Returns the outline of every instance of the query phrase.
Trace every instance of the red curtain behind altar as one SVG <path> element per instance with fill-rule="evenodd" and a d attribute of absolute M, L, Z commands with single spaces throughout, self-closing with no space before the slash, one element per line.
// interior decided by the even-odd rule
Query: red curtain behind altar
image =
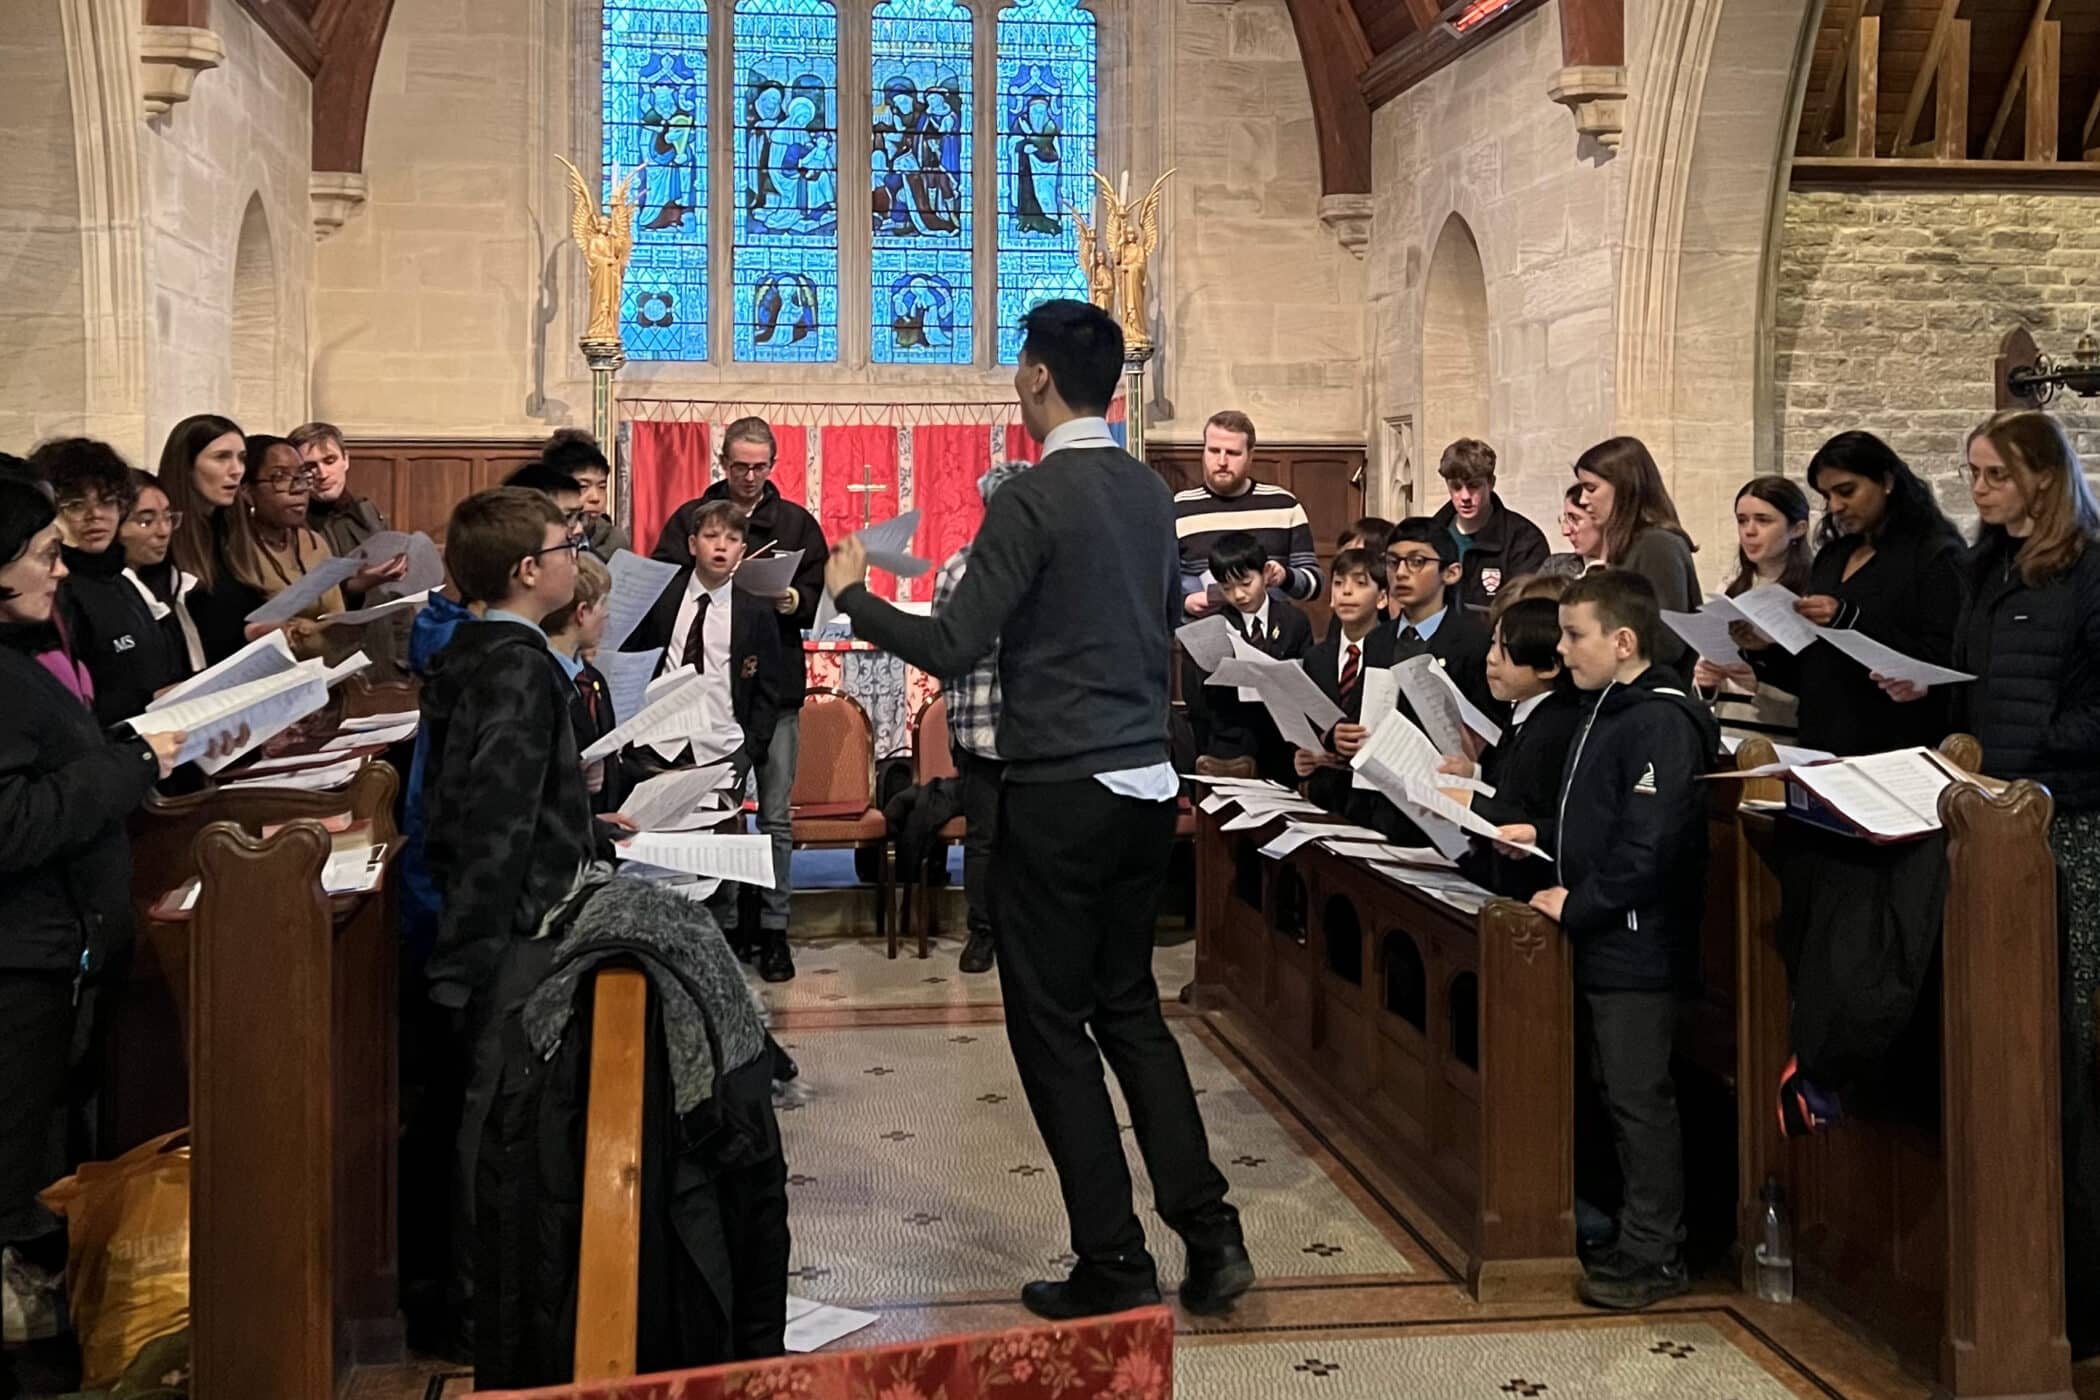
<path fill-rule="evenodd" d="M 1019 423 L 1011 423 L 1005 428 L 1005 461 L 1025 461 L 1031 463 L 1039 461 L 1042 454 L 1041 444 Z"/>
<path fill-rule="evenodd" d="M 973 538 L 983 518 L 983 503 L 975 484 L 990 466 L 990 437 L 984 426 L 928 425 L 914 429 L 912 440 L 914 505 L 922 511 L 922 524 L 916 541 L 918 552 L 937 566 Z M 913 592 L 915 597 L 931 600 L 931 582 Z"/>
<path fill-rule="evenodd" d="M 770 480 L 785 499 L 807 508 L 808 430 L 800 424 L 772 424 L 777 450 L 774 469 Z"/>
<path fill-rule="evenodd" d="M 647 556 L 653 549 L 662 528 L 679 505 L 700 495 L 709 485 L 709 429 L 705 423 L 637 421 L 631 425 L 631 482 L 634 549 Z"/>
<path fill-rule="evenodd" d="M 831 426 L 821 428 L 821 501 L 816 514 L 827 541 L 838 541 L 862 528 L 863 498 L 867 497 L 866 518 L 875 523 L 896 516 L 904 508 L 899 500 L 897 431 L 893 426 Z M 880 597 L 896 598 L 896 578 L 879 569 L 870 573 L 869 588 Z M 865 484 L 878 488 L 868 493 L 847 489 Z"/>

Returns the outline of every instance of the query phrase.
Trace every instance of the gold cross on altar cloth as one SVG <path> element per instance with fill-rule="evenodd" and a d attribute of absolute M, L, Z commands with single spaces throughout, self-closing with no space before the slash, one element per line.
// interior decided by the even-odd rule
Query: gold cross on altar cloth
<path fill-rule="evenodd" d="M 849 483 L 844 490 L 858 495 L 863 529 L 871 525 L 872 494 L 889 491 L 889 485 L 872 482 L 872 464 L 864 464 L 861 470 L 861 482 Z"/>

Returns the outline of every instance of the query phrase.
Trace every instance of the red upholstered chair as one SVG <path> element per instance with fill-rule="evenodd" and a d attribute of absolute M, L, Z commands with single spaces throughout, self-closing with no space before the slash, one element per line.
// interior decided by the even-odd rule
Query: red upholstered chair
<path fill-rule="evenodd" d="M 916 935 L 919 958 L 929 957 L 931 937 L 938 933 L 936 898 L 930 872 L 936 860 L 945 862 L 949 847 L 964 840 L 967 828 L 963 816 L 950 819 L 935 834 L 933 848 L 917 871 L 900 871 L 903 906 L 902 922 Z M 936 694 L 920 711 L 913 723 L 913 783 L 921 787 L 936 779 L 956 779 L 958 775 L 952 759 L 945 696 Z M 913 893 L 917 894 L 915 918 Z"/>
<path fill-rule="evenodd" d="M 873 849 L 881 854 L 876 910 L 876 931 L 888 937 L 889 956 L 896 957 L 898 935 L 890 919 L 894 868 L 889 852 L 887 823 L 875 803 L 874 730 L 865 709 L 851 697 L 836 689 L 813 687 L 807 691 L 801 711 L 799 752 L 795 784 L 791 797 L 792 842 L 797 849 Z"/>

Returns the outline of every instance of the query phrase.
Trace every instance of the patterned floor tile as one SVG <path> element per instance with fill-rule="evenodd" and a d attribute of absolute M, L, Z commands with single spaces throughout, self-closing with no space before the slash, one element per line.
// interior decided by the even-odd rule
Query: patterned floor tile
<path fill-rule="evenodd" d="M 764 984 L 751 972 L 750 979 L 769 1007 L 778 1012 L 908 1008 L 999 1007 L 1000 990 L 997 969 L 978 974 L 962 974 L 957 965 L 962 947 L 961 938 L 935 938 L 928 959 L 917 959 L 908 940 L 896 960 L 886 957 L 884 941 L 864 937 L 809 940 L 796 939 L 792 945 L 798 975 L 791 982 Z M 1194 943 L 1186 942 L 1155 950 L 1154 971 L 1164 997 L 1172 999 L 1194 975 Z"/>
<path fill-rule="evenodd" d="M 801 1030 L 792 1038 L 812 1099 L 783 1113 L 794 1245 L 791 1273 L 797 1293 L 840 1303 L 885 1303 L 1014 1291 L 1028 1279 L 1059 1274 L 1072 1263 L 1058 1183 L 1024 1100 L 1002 1028 L 982 1025 Z M 1408 1274 L 1417 1267 L 1349 1198 L 1185 1023 L 1175 1026 L 1205 1116 L 1213 1156 L 1232 1183 L 1257 1270 L 1265 1278 Z M 1131 1150 L 1139 1213 L 1168 1287 L 1184 1270 L 1180 1244 L 1152 1209 L 1149 1183 Z M 1129 1120 L 1116 1092 L 1119 1122 Z"/>

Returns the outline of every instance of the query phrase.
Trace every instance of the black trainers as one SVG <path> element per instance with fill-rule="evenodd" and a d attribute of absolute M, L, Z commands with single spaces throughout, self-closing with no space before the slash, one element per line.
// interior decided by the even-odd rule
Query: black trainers
<path fill-rule="evenodd" d="M 1577 1294 L 1583 1302 L 1594 1307 L 1617 1311 L 1638 1311 L 1668 1299 L 1688 1294 L 1692 1289 L 1688 1275 L 1681 1263 L 1641 1264 L 1616 1254 L 1591 1266 L 1577 1286 Z"/>
<path fill-rule="evenodd" d="M 959 969 L 968 974 L 977 974 L 990 970 L 995 960 L 995 942 L 990 930 L 971 930 L 959 959 Z"/>

